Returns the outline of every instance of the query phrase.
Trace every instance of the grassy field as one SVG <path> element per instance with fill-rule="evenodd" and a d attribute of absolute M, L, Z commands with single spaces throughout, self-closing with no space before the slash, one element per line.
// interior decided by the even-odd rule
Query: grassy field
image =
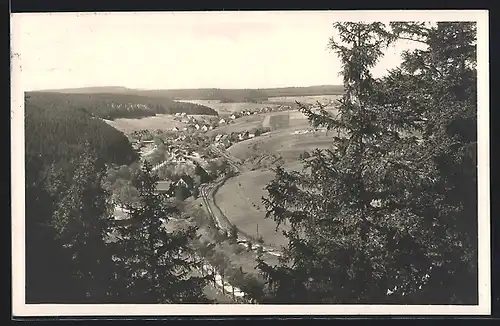
<path fill-rule="evenodd" d="M 228 134 L 234 132 L 242 132 L 247 131 L 253 128 L 257 128 L 261 127 L 265 117 L 264 115 L 255 115 L 245 116 L 237 119 L 232 123 L 227 125 L 223 125 L 208 132 L 207 131 L 207 135 L 216 135 L 220 133 L 224 134 Z"/>
<path fill-rule="evenodd" d="M 341 95 L 319 95 L 317 96 L 290 96 L 276 97 L 272 97 L 267 100 L 270 102 L 293 102 L 297 101 L 301 103 L 304 103 L 313 104 L 319 101 L 320 103 L 325 104 L 338 99 L 341 98 Z M 204 105 L 206 105 L 202 103 L 198 103 Z"/>
<path fill-rule="evenodd" d="M 328 133 L 319 131 L 315 132 L 310 132 L 303 134 L 294 134 L 302 129 L 288 128 L 287 129 L 274 131 L 266 135 L 264 135 L 237 143 L 228 148 L 228 152 L 233 156 L 243 161 L 249 159 L 258 154 L 265 153 L 271 153 L 278 154 L 282 157 L 286 164 L 297 162 L 299 155 L 306 151 L 310 151 L 316 148 L 328 148 L 331 144 L 332 132 Z"/>
<path fill-rule="evenodd" d="M 280 112 L 264 113 L 241 117 L 237 119 L 233 123 L 216 128 L 208 133 L 209 134 L 240 132 L 251 130 L 252 128 L 269 127 L 274 130 L 281 129 L 285 129 L 292 132 L 301 129 L 305 129 L 309 127 L 309 123 L 305 115 L 297 110 L 285 111 Z M 333 109 L 329 109 L 328 111 L 334 113 L 337 111 Z"/>
<path fill-rule="evenodd" d="M 243 161 L 249 168 L 250 164 L 255 168 L 255 162 L 261 157 L 272 154 L 281 156 L 285 169 L 300 170 L 302 166 L 298 157 L 305 151 L 311 151 L 317 148 L 329 148 L 332 143 L 333 132 L 312 131 L 305 116 L 299 112 L 281 112 L 266 115 L 264 123 L 273 128 L 270 133 L 235 144 L 228 149 L 229 154 Z M 285 245 L 287 241 L 280 231 L 276 231 L 276 223 L 271 219 L 265 218 L 266 213 L 262 201 L 262 197 L 267 197 L 267 192 L 264 188 L 275 176 L 268 168 L 258 169 L 243 173 L 236 177 L 228 180 L 215 194 L 215 201 L 224 214 L 240 229 L 253 236 L 261 235 L 267 244 L 278 246 Z M 286 225 L 280 229 L 287 229 Z"/>
<path fill-rule="evenodd" d="M 282 230 L 286 230 L 286 226 L 276 230 L 276 223 L 271 219 L 265 218 L 266 211 L 262 203 L 262 197 L 268 195 L 264 189 L 265 185 L 274 178 L 274 174 L 269 170 L 258 170 L 245 173 L 230 179 L 215 193 L 215 201 L 222 211 L 228 218 L 235 225 L 246 233 L 255 237 L 262 236 L 266 244 L 277 247 L 287 244 L 287 239 L 282 235 Z"/>
<path fill-rule="evenodd" d="M 126 134 L 131 133 L 135 131 L 147 129 L 150 130 L 170 130 L 175 127 L 181 128 L 186 126 L 186 124 L 175 120 L 173 115 L 162 114 L 155 116 L 142 118 L 140 119 L 117 119 L 113 121 L 109 120 L 103 120 L 110 125 Z"/>
<path fill-rule="evenodd" d="M 220 100 L 182 100 L 182 102 L 185 102 L 199 104 L 209 107 L 213 109 L 219 113 L 219 115 L 229 114 L 233 112 L 238 112 L 243 110 L 252 112 L 264 107 L 272 107 L 278 105 L 270 104 L 248 103 L 243 102 L 229 103 L 220 103 Z"/>

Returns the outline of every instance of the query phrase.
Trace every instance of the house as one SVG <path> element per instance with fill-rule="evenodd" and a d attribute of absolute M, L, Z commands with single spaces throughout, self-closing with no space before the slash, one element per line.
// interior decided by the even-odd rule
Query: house
<path fill-rule="evenodd" d="M 192 190 L 194 187 L 194 181 L 192 177 L 188 175 L 184 175 L 177 181 L 176 186 L 180 186 L 184 187 L 189 190 Z"/>
<path fill-rule="evenodd" d="M 157 185 L 156 190 L 159 193 L 164 193 L 168 195 L 169 197 L 175 195 L 175 183 L 169 180 L 165 181 L 159 181 Z"/>
<path fill-rule="evenodd" d="M 255 137 L 255 133 L 248 133 L 248 138 L 254 138 Z"/>
<path fill-rule="evenodd" d="M 220 119 L 219 122 L 219 124 L 225 124 L 226 122 L 226 120 L 224 119 Z"/>
<path fill-rule="evenodd" d="M 236 119 L 236 115 L 234 114 L 229 117 L 233 120 Z"/>
<path fill-rule="evenodd" d="M 238 139 L 240 140 L 244 140 L 249 138 L 249 132 L 247 131 L 239 134 L 238 135 Z"/>
<path fill-rule="evenodd" d="M 252 112 L 248 111 L 246 113 L 247 116 L 251 115 L 251 113 Z"/>
<path fill-rule="evenodd" d="M 218 134 L 215 138 L 215 142 L 219 142 L 223 136 L 222 134 Z"/>
<path fill-rule="evenodd" d="M 195 127 L 198 131 L 200 128 L 199 124 L 195 124 Z"/>
<path fill-rule="evenodd" d="M 203 127 L 201 127 L 201 130 L 206 132 L 207 130 L 208 132 L 209 128 L 207 125 L 203 125 Z"/>
<path fill-rule="evenodd" d="M 179 131 L 179 128 L 178 127 L 174 127 L 173 129 L 172 127 L 172 131 Z"/>
<path fill-rule="evenodd" d="M 219 141 L 220 145 L 221 144 L 226 148 L 230 146 L 231 146 L 231 137 L 229 135 L 225 134 L 224 136 L 223 134 Z"/>

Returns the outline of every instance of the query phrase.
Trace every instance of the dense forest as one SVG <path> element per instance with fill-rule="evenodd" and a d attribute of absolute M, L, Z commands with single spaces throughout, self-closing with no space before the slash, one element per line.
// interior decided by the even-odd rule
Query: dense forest
<path fill-rule="evenodd" d="M 221 89 L 217 88 L 201 89 L 184 89 L 162 90 L 137 90 L 120 87 L 95 87 L 75 89 L 57 90 L 57 92 L 66 93 L 81 94 L 104 93 L 143 96 L 154 98 L 168 98 L 176 100 L 219 100 L 223 102 L 260 102 L 272 97 L 295 96 L 337 95 L 344 93 L 344 87 L 340 85 L 324 85 L 322 86 L 298 87 L 272 88 L 254 89 Z"/>
<path fill-rule="evenodd" d="M 217 115 L 217 112 L 210 108 L 199 104 L 181 102 L 173 101 L 168 98 L 162 97 L 158 97 L 144 96 L 132 94 L 94 93 L 67 93 L 45 92 L 28 92 L 25 94 L 28 102 L 40 107 L 47 108 L 53 108 L 82 109 L 95 116 L 104 119 L 112 120 L 118 118 L 138 118 L 160 114 L 165 114 L 186 113 L 192 115 Z"/>
<path fill-rule="evenodd" d="M 26 303 L 139 303 L 204 302 L 205 298 L 202 292 L 205 279 L 185 274 L 196 264 L 188 257 L 178 257 L 179 250 L 188 255 L 190 250 L 187 246 L 196 230 L 180 231 L 173 235 L 168 234 L 160 221 L 177 215 L 174 208 L 161 194 L 156 194 L 157 177 L 152 173 L 151 165 L 147 164 L 136 170 L 131 179 L 138 192 L 137 201 L 138 208 L 130 208 L 132 217 L 149 211 L 149 217 L 141 216 L 141 225 L 114 225 L 112 194 L 103 186 L 110 165 L 127 165 L 137 160 L 137 155 L 124 135 L 104 122 L 83 111 L 65 107 L 39 107 L 25 102 L 25 171 Z M 152 245 L 159 251 L 151 250 Z M 125 241 L 120 236 L 127 236 Z"/>
<path fill-rule="evenodd" d="M 343 93 L 344 87 L 337 85 L 326 85 L 324 86 L 298 87 L 274 88 L 250 89 L 220 89 L 216 88 L 210 89 L 189 89 L 167 90 L 156 90 L 140 91 L 145 94 L 159 94 L 176 99 L 193 100 L 222 100 L 238 102 L 251 101 L 258 101 L 265 100 L 271 97 L 294 96 L 334 95 L 338 95 Z"/>
<path fill-rule="evenodd" d="M 86 145 L 93 149 L 105 163 L 122 165 L 129 164 L 137 159 L 137 154 L 132 148 L 124 134 L 99 119 L 93 117 L 83 110 L 75 110 L 65 107 L 39 107 L 28 101 L 25 106 L 25 152 L 27 158 L 37 156 L 43 159 L 44 163 L 59 162 L 67 162 L 80 153 Z"/>

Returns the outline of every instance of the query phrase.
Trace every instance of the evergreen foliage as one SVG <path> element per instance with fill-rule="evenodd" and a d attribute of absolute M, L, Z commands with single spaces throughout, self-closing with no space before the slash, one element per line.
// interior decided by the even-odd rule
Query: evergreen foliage
<path fill-rule="evenodd" d="M 334 24 L 340 36 L 329 43 L 342 62 L 345 93 L 340 101 L 338 117 L 331 117 L 322 109 L 317 111 L 303 105 L 301 109 L 314 127 L 325 126 L 333 133 L 331 150 L 315 150 L 304 163 L 304 171 L 287 172 L 282 168 L 277 168 L 275 178 L 267 187 L 269 198 L 264 199 L 269 216 L 279 223 L 288 223 L 292 229 L 285 234 L 289 241 L 279 266 L 270 266 L 260 260 L 258 266 L 267 278 L 268 301 L 282 303 L 344 303 L 477 304 L 477 196 L 475 146 L 476 111 L 475 28 L 474 23 L 450 22 L 433 25 L 421 23 L 393 23 L 388 27 L 380 23 L 348 23 Z M 413 39 L 424 44 L 426 49 L 405 52 L 401 66 L 381 79 L 374 79 L 369 71 L 377 62 L 386 46 L 399 38 Z"/>

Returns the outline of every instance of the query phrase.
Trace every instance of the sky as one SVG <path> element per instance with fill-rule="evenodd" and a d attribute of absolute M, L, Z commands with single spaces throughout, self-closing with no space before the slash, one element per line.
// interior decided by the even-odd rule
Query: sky
<path fill-rule="evenodd" d="M 24 90 L 32 90 L 95 86 L 120 86 L 143 89 L 210 88 L 256 88 L 342 84 L 339 74 L 340 62 L 334 53 L 327 48 L 329 38 L 335 35 L 332 23 L 342 19 L 337 12 L 195 12 L 163 13 L 65 13 L 19 14 L 13 28 L 22 65 L 22 78 Z M 389 50 L 372 72 L 378 78 L 400 63 L 400 54 L 404 49 L 416 47 L 409 42 L 400 42 Z"/>

